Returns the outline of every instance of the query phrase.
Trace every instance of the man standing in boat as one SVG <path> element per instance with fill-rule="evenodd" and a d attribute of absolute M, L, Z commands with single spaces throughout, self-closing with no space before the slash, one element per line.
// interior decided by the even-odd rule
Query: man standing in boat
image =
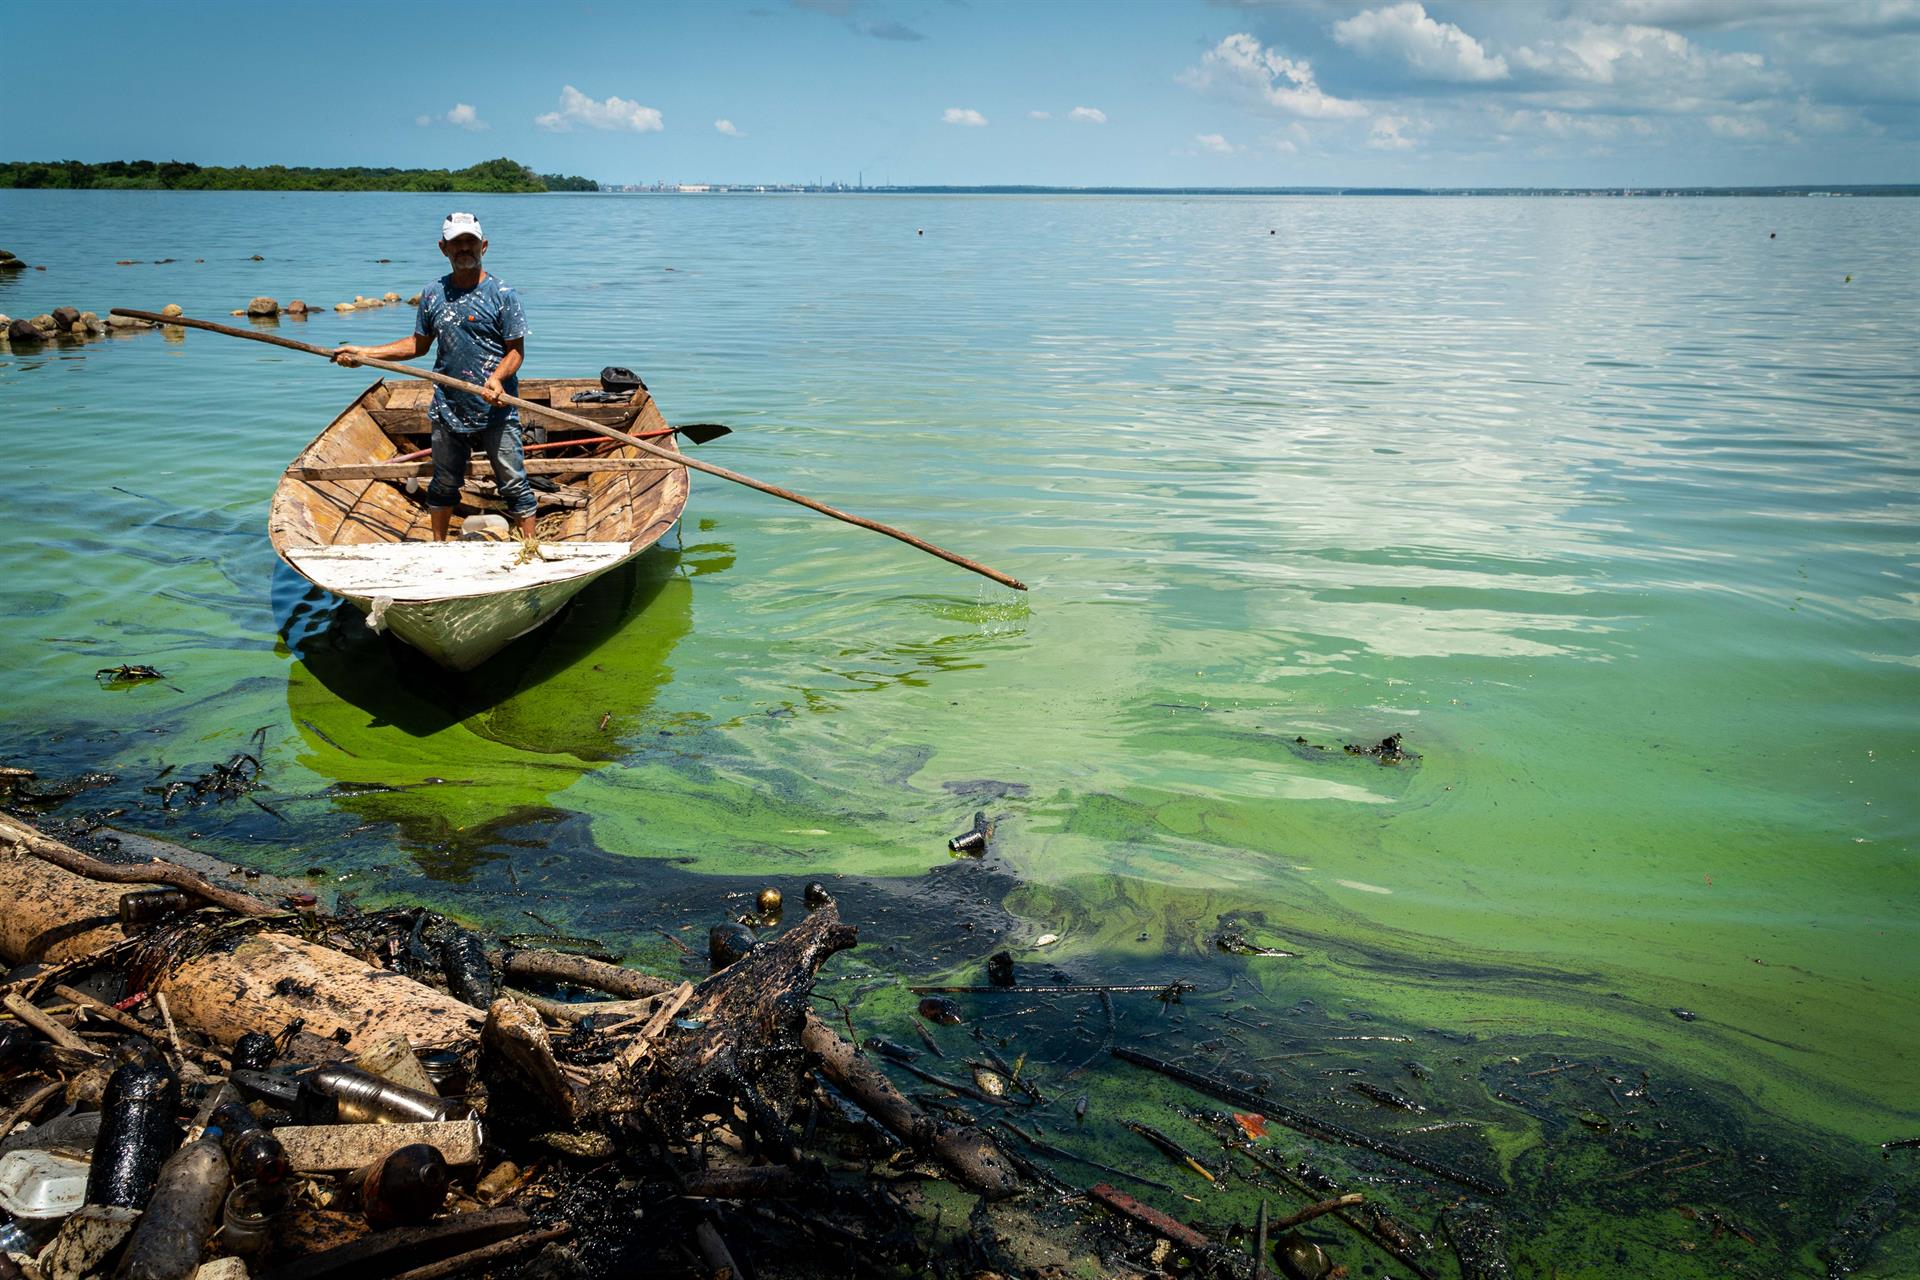
<path fill-rule="evenodd" d="M 519 418 L 514 407 L 502 403 L 502 396 L 516 394 L 527 326 L 517 293 L 481 267 L 488 244 L 474 215 L 456 211 L 443 221 L 439 247 L 454 269 L 421 291 L 413 336 L 379 346 L 340 345 L 334 352 L 334 362 L 353 368 L 362 356 L 391 360 L 417 358 L 436 342 L 435 371 L 485 388 L 480 396 L 436 386 L 431 407 L 433 478 L 426 496 L 433 538 L 445 541 L 474 445 L 479 444 L 491 462 L 496 489 L 522 538 L 534 539 L 536 498 L 526 474 Z"/>

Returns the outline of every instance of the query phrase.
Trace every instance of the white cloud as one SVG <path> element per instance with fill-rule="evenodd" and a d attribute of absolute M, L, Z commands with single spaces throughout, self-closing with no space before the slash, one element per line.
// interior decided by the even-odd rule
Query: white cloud
<path fill-rule="evenodd" d="M 1657 26 L 1706 29 L 1822 27 L 1870 31 L 1910 27 L 1920 20 L 1920 0 L 1853 0 L 1845 5 L 1830 0 L 1599 0 L 1592 11 L 1595 17 Z"/>
<path fill-rule="evenodd" d="M 1277 51 L 1264 48 L 1252 35 L 1238 33 L 1228 36 L 1203 56 L 1200 64 L 1181 73 L 1181 81 L 1202 92 L 1218 86 L 1226 92 L 1244 97 L 1286 114 L 1319 119 L 1352 119 L 1367 115 L 1365 106 L 1328 95 L 1317 86 L 1309 62 L 1289 58 Z"/>
<path fill-rule="evenodd" d="M 1641 99 L 1678 108 L 1703 100 L 1735 100 L 1776 91 L 1785 83 L 1782 75 L 1767 68 L 1764 56 L 1749 52 L 1721 52 L 1702 48 L 1678 33 L 1661 28 L 1635 25 L 1622 26 L 1575 22 L 1536 46 L 1511 49 L 1514 63 L 1543 78 L 1567 84 L 1634 90 Z"/>
<path fill-rule="evenodd" d="M 1417 0 L 1408 0 L 1385 8 L 1367 10 L 1334 24 L 1332 29 L 1335 42 L 1367 54 L 1397 55 L 1414 69 L 1434 79 L 1467 82 L 1495 81 L 1508 78 L 1508 66 L 1503 56 L 1489 56 L 1480 42 L 1457 26 L 1432 20 Z"/>
<path fill-rule="evenodd" d="M 714 128 L 724 135 L 732 137 L 741 137 L 745 136 L 733 123 L 730 119 L 721 118 L 714 121 Z"/>
<path fill-rule="evenodd" d="M 421 127 L 429 127 L 442 123 L 474 132 L 488 131 L 490 125 L 479 118 L 476 110 L 472 105 L 464 103 L 457 104 L 443 115 L 438 116 L 423 114 L 415 117 L 415 123 Z"/>
<path fill-rule="evenodd" d="M 1222 134 L 1196 134 L 1194 140 L 1203 150 L 1224 154 L 1233 152 L 1236 148 L 1224 138 Z"/>
<path fill-rule="evenodd" d="M 569 132 L 576 123 L 597 130 L 644 132 L 662 131 L 664 127 L 660 110 L 614 96 L 602 101 L 592 99 L 569 84 L 563 87 L 559 110 L 536 117 L 534 123 L 543 129 L 554 132 Z"/>
<path fill-rule="evenodd" d="M 971 108 L 950 107 L 945 110 L 942 119 L 944 123 L 976 127 L 984 127 L 989 122 L 979 111 Z"/>
<path fill-rule="evenodd" d="M 1863 117 L 1856 108 L 1841 106 L 1822 106 L 1803 95 L 1794 106 L 1793 115 L 1795 124 L 1809 133 L 1834 134 L 1848 132 L 1876 135 L 1886 132 L 1882 126 Z"/>
<path fill-rule="evenodd" d="M 1051 112 L 1043 110 L 1033 110 L 1028 113 L 1029 118 L 1035 120 L 1047 120 L 1051 119 Z"/>
<path fill-rule="evenodd" d="M 1069 112 L 1068 118 L 1073 121 L 1096 124 L 1104 124 L 1109 120 L 1104 111 L 1096 108 L 1081 106 L 1077 106 Z"/>
<path fill-rule="evenodd" d="M 1717 137 L 1745 140 L 1768 136 L 1769 128 L 1765 121 L 1750 117 L 1734 117 L 1723 115 L 1713 115 L 1708 117 L 1706 122 L 1709 128 Z"/>
<path fill-rule="evenodd" d="M 1366 146 L 1378 150 L 1405 150 L 1413 147 L 1416 143 L 1402 132 L 1409 128 L 1411 122 L 1404 116 L 1381 115 L 1373 118 Z"/>

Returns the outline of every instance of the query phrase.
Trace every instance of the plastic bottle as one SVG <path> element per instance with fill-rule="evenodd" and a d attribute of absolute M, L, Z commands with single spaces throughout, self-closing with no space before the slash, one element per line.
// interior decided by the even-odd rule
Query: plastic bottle
<path fill-rule="evenodd" d="M 353 1174 L 351 1179 L 359 1185 L 363 1211 L 370 1225 L 383 1227 L 427 1221 L 443 1205 L 452 1174 L 440 1150 L 427 1143 L 416 1143 L 400 1147 Z"/>
<path fill-rule="evenodd" d="M 168 1068 L 156 1062 L 146 1061 L 123 1065 L 110 1076 L 102 1097 L 103 1119 L 93 1152 L 87 1189 L 88 1204 L 145 1209 L 163 1163 L 179 1142 L 177 1120 L 181 1102 L 180 1083 Z"/>
<path fill-rule="evenodd" d="M 280 1140 L 264 1128 L 245 1107 L 230 1102 L 214 1111 L 209 1134 L 218 1132 L 236 1184 L 251 1184 L 256 1190 L 257 1198 L 270 1208 L 276 1208 L 285 1194 L 285 1184 L 292 1171 L 290 1160 Z"/>
<path fill-rule="evenodd" d="M 21 1227 L 16 1219 L 4 1209 L 0 1207 L 0 1254 L 9 1253 L 22 1253 L 31 1256 L 37 1253 L 40 1247 Z"/>
<path fill-rule="evenodd" d="M 117 1280 L 185 1280 L 197 1269 L 209 1236 L 213 1233 L 230 1186 L 230 1168 L 217 1138 L 202 1138 L 179 1148 L 166 1162 L 115 1274 Z"/>

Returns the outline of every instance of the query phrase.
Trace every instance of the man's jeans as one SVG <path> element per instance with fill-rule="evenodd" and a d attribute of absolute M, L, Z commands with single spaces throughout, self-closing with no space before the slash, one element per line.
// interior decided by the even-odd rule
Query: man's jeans
<path fill-rule="evenodd" d="M 454 432 L 436 420 L 432 429 L 433 478 L 426 497 L 429 509 L 450 509 L 456 505 L 472 451 L 477 443 L 491 461 L 496 489 L 511 518 L 518 519 L 536 514 L 537 498 L 526 476 L 520 428 L 516 422 L 507 422 L 472 433 Z"/>

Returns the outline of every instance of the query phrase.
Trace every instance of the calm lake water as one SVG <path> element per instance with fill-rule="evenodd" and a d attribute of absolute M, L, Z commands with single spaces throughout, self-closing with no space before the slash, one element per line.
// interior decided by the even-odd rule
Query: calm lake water
<path fill-rule="evenodd" d="M 0 246 L 48 269 L 0 276 L 0 312 L 177 304 L 217 320 L 258 293 L 317 304 L 420 287 L 440 266 L 433 242 L 449 208 L 474 207 L 494 244 L 487 266 L 525 296 L 530 376 L 640 370 L 671 420 L 732 424 L 704 456 L 915 532 L 1027 580 L 1023 596 L 871 535 L 703 476 L 669 545 L 470 679 L 441 678 L 306 596 L 267 548 L 265 514 L 279 468 L 370 380 L 305 356 L 204 334 L 147 333 L 0 357 L 0 668 L 6 680 L 0 758 L 57 777 L 100 768 L 118 778 L 66 807 L 296 873 L 312 866 L 365 903 L 424 900 L 504 932 L 589 931 L 641 963 L 678 964 L 661 930 L 694 941 L 750 887 L 834 876 L 872 943 L 829 966 L 848 985 L 909 973 L 971 983 L 986 951 L 1008 943 L 1033 974 L 1103 981 L 1196 980 L 1184 1012 L 1122 1002 L 1122 1033 L 1197 1037 L 1207 1016 L 1237 1017 L 1249 1044 L 1202 1048 L 1217 1069 L 1351 1041 L 1361 1021 L 1395 1030 L 1353 1068 L 1478 1124 L 1477 1150 L 1519 1180 L 1536 1160 L 1658 1159 L 1662 1131 L 1618 1092 L 1648 1076 L 1689 1090 L 1722 1152 L 1767 1151 L 1809 1190 L 1788 1210 L 1738 1202 L 1753 1247 L 1655 1207 L 1517 1207 L 1516 1248 L 1575 1275 L 1613 1245 L 1647 1251 L 1633 1273 L 1724 1274 L 1777 1255 L 1805 1265 L 1851 1201 L 1914 1163 L 1875 1144 L 1920 1134 L 1920 786 L 1920 375 L 1920 200 L 446 196 L 0 192 Z M 264 801 L 165 807 L 151 787 L 247 750 L 263 728 Z M 318 343 L 387 341 L 411 330 L 402 308 L 281 322 L 277 331 Z M 1277 1085 L 1346 1108 L 1370 1106 L 1313 1058 Z M 997 824 L 987 864 L 950 863 L 943 844 L 981 809 Z M 872 1028 L 912 1039 L 898 987 L 860 995 Z M 1101 1061 L 1080 1086 L 1138 1098 L 1142 1076 Z M 1390 766 L 1340 750 L 1397 734 L 1416 758 Z M 152 663 L 167 680 L 109 690 L 95 670 Z M 1228 956 L 1214 942 L 1224 927 L 1296 958 Z M 1909 1274 L 1899 1227 L 1860 1274 Z M 1579 1078 L 1590 1091 L 1515 1104 L 1517 1085 Z M 1597 1107 L 1612 1125 L 1558 1123 Z"/>

